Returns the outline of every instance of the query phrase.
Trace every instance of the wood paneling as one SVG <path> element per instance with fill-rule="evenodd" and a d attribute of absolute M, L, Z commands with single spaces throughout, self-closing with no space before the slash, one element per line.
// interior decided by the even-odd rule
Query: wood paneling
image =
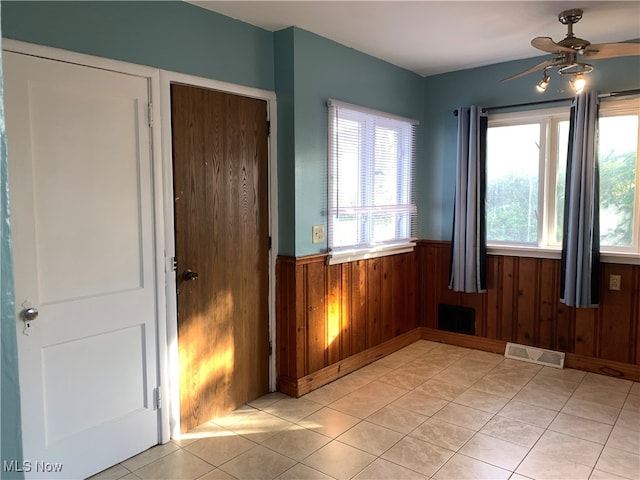
<path fill-rule="evenodd" d="M 578 309 L 565 306 L 559 300 L 560 260 L 490 255 L 488 259 L 488 289 L 486 294 L 456 294 L 447 288 L 451 248 L 449 242 L 433 242 L 423 241 L 418 244 L 415 258 L 418 262 L 416 269 L 425 273 L 418 276 L 418 311 L 424 312 L 425 318 L 419 319 L 420 325 L 433 328 L 437 327 L 437 304 L 442 303 L 473 307 L 476 312 L 476 335 L 490 339 L 519 343 L 573 353 L 583 358 L 595 358 L 636 365 L 640 363 L 640 266 L 611 264 L 602 264 L 601 303 L 598 309 Z M 622 275 L 621 291 L 608 290 L 609 274 Z"/>
<path fill-rule="evenodd" d="M 297 258 L 279 257 L 277 264 L 277 346 L 278 389 L 288 394 L 298 396 L 338 378 L 417 339 L 421 338 L 502 353 L 506 342 L 515 342 L 567 352 L 566 366 L 633 379 L 640 379 L 638 364 L 640 359 L 640 266 L 603 264 L 602 302 L 599 309 L 577 309 L 567 307 L 559 302 L 560 265 L 558 260 L 523 258 L 508 256 L 488 256 L 488 291 L 483 295 L 453 293 L 448 287 L 451 248 L 449 242 L 431 242 L 421 241 L 413 253 L 352 262 L 333 266 L 326 265 L 326 255 Z M 459 335 L 436 330 L 438 303 L 444 303 L 472 307 L 476 312 L 476 336 Z M 604 283 L 610 274 L 621 274 L 622 291 L 610 292 Z"/>
<path fill-rule="evenodd" d="M 345 287 L 349 316 L 346 320 L 348 322 L 350 343 L 351 347 L 351 354 L 356 354 L 364 351 L 367 347 L 367 273 L 366 262 L 362 260 L 348 264 L 344 271 L 349 271 L 349 285 Z"/>
<path fill-rule="evenodd" d="M 278 375 L 278 391 L 294 397 L 298 397 L 327 384 L 337 379 L 401 349 L 421 339 L 421 329 L 417 327 L 392 339 L 341 360 L 313 373 L 297 378 L 293 378 L 283 375 Z"/>
<path fill-rule="evenodd" d="M 175 228 L 178 298 L 178 338 L 180 373 L 180 404 L 181 428 L 183 432 L 204 423 L 268 392 L 268 360 L 269 354 L 268 321 L 269 246 L 268 237 L 268 184 L 266 103 L 263 101 L 185 85 L 173 85 L 171 89 L 172 103 L 173 173 L 175 201 Z M 198 272 L 197 280 L 186 280 L 182 273 L 187 270 Z"/>
<path fill-rule="evenodd" d="M 278 257 L 276 271 L 276 320 L 278 385 L 281 390 L 298 391 L 293 387 L 303 376 L 308 384 L 317 385 L 309 380 L 313 374 L 333 365 L 338 365 L 350 358 L 368 358 L 372 348 L 382 345 L 395 345 L 391 341 L 415 329 L 417 325 L 416 318 L 416 264 L 414 252 L 329 266 L 324 255 L 300 258 Z"/>
<path fill-rule="evenodd" d="M 350 343 L 344 339 L 342 334 L 344 326 L 343 319 L 346 320 L 343 309 L 344 303 L 341 293 L 342 289 L 342 270 L 339 265 L 327 266 L 326 273 L 326 280 L 327 278 L 326 291 L 327 299 L 325 317 L 325 334 L 324 345 L 326 345 L 327 355 L 324 364 L 326 365 L 338 362 L 342 357 L 342 343 Z M 348 336 L 348 332 L 344 336 Z"/>
<path fill-rule="evenodd" d="M 393 302 L 393 293 L 394 277 L 390 269 L 394 267 L 398 269 L 397 276 L 401 277 L 403 274 L 400 263 L 396 261 L 391 255 L 380 259 L 379 264 L 381 268 L 380 275 L 380 321 L 381 341 L 383 342 L 393 338 L 393 323 L 394 319 Z"/>
<path fill-rule="evenodd" d="M 367 332 L 366 347 L 372 346 L 381 343 L 381 315 L 380 292 L 380 259 L 376 258 L 369 261 L 365 262 L 367 279 L 366 280 L 367 286 L 366 290 L 367 294 L 366 300 L 366 330 Z"/>
<path fill-rule="evenodd" d="M 602 339 L 606 337 L 607 341 L 600 341 L 597 345 L 599 356 L 629 363 L 635 355 L 633 342 L 630 346 L 629 338 L 633 338 L 631 334 L 636 334 L 638 321 L 632 322 L 632 317 L 634 310 L 633 293 L 637 296 L 637 287 L 631 283 L 636 277 L 633 266 L 628 265 L 604 264 L 601 274 L 608 281 L 609 275 L 616 274 L 621 276 L 621 291 L 606 291 L 607 301 L 602 303 L 601 309 L 602 313 L 597 320 L 600 331 L 596 338 Z"/>
<path fill-rule="evenodd" d="M 634 362 L 632 363 L 640 364 L 640 268 L 634 268 L 634 281 L 631 283 L 634 287 L 633 296 L 636 302 L 632 302 L 632 319 L 637 319 L 633 324 L 633 334 L 632 338 L 635 338 L 635 345 L 630 341 L 631 347 L 634 350 L 633 355 Z"/>
<path fill-rule="evenodd" d="M 326 305 L 325 300 L 327 299 L 326 284 L 326 269 L 324 263 L 310 263 L 305 266 L 305 284 L 307 315 L 306 357 L 307 361 L 305 371 L 310 372 L 316 371 L 327 365 L 327 352 L 328 348 L 326 335 L 328 324 L 326 316 Z"/>
<path fill-rule="evenodd" d="M 290 354 L 289 350 L 289 346 L 298 344 L 296 338 L 298 327 L 296 320 L 296 307 L 298 303 L 296 296 L 297 291 L 295 288 L 279 291 L 276 297 L 276 370 L 279 372 L 286 372 L 286 375 L 293 377 L 297 376 L 296 360 L 298 359 L 294 353 Z M 281 261 L 278 265 L 276 273 L 276 283 L 279 285 L 296 285 L 296 271 L 294 262 Z"/>
<path fill-rule="evenodd" d="M 626 379 L 634 381 L 640 381 L 640 366 L 616 361 L 585 356 L 572 353 L 565 353 L 565 360 L 564 367 L 582 370 Z M 430 328 L 420 327 L 420 338 L 426 340 L 453 345 L 500 354 L 504 353 L 507 342 L 500 340 L 449 332 Z"/>
<path fill-rule="evenodd" d="M 550 349 L 556 349 L 553 340 L 554 335 L 555 321 L 556 297 L 560 287 L 556 284 L 555 267 L 557 263 L 545 258 L 541 263 L 539 271 L 540 277 L 538 281 L 540 282 L 539 297 L 539 312 L 535 335 L 537 345 L 543 348 Z M 542 281 L 546 279 L 551 279 L 551 281 Z"/>

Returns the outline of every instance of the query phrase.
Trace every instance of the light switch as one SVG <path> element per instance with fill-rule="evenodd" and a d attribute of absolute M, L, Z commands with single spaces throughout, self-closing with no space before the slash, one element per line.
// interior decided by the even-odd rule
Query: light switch
<path fill-rule="evenodd" d="M 312 226 L 312 243 L 316 244 L 317 243 L 322 243 L 324 240 L 324 226 L 322 225 Z"/>
<path fill-rule="evenodd" d="M 615 275 L 611 274 L 609 278 L 609 290 L 616 291 L 620 291 L 621 289 L 621 275 Z"/>

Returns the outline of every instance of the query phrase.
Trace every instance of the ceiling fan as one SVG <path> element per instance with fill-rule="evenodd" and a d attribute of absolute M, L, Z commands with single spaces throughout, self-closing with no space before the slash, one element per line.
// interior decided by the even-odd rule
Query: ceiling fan
<path fill-rule="evenodd" d="M 529 69 L 504 79 L 503 81 L 508 81 L 543 69 L 543 78 L 538 83 L 536 87 L 538 91 L 544 92 L 550 83 L 549 70 L 557 67 L 557 73 L 561 75 L 571 75 L 570 84 L 575 93 L 581 93 L 587 83 L 583 75 L 590 73 L 594 67 L 582 60 L 596 60 L 616 57 L 640 55 L 640 43 L 615 43 L 593 44 L 586 40 L 576 37 L 573 32 L 573 25 L 582 18 L 583 10 L 579 9 L 572 9 L 561 12 L 557 18 L 562 24 L 567 25 L 568 31 L 564 39 L 556 43 L 549 37 L 537 37 L 531 40 L 531 45 L 536 48 L 545 52 L 555 54 L 555 57 L 540 63 Z"/>

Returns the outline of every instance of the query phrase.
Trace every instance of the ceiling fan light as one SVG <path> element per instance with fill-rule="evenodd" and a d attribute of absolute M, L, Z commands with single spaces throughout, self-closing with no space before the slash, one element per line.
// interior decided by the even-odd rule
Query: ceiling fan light
<path fill-rule="evenodd" d="M 571 87 L 574 91 L 577 94 L 581 94 L 584 89 L 586 85 L 586 80 L 583 75 L 579 73 L 579 74 L 574 75 L 570 82 L 569 82 Z"/>
<path fill-rule="evenodd" d="M 545 71 L 542 79 L 537 83 L 536 88 L 537 91 L 542 92 L 546 91 L 547 88 L 550 82 L 550 78 L 546 70 Z"/>

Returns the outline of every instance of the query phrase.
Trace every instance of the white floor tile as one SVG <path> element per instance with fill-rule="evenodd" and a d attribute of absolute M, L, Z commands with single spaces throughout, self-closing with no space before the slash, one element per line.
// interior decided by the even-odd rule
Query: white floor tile
<path fill-rule="evenodd" d="M 554 369 L 503 358 L 499 355 L 426 341 L 419 341 L 296 400 L 279 393 L 268 394 L 226 416 L 203 425 L 166 444 L 155 447 L 97 474 L 90 480 L 186 479 L 214 480 L 249 479 L 429 479 L 533 479 L 638 480 L 640 476 L 640 383 L 568 369 Z"/>

